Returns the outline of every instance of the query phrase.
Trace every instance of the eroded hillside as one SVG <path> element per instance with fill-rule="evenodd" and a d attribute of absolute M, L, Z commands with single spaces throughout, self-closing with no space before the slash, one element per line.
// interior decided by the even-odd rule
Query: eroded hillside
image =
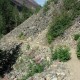
<path fill-rule="evenodd" d="M 70 0 L 71 2 L 71 6 L 66 6 L 66 10 L 64 6 L 64 1 L 70 1 L 68 0 L 51 0 L 47 2 L 42 10 L 37 14 L 35 14 L 12 31 L 1 39 L 0 42 L 0 50 L 1 48 L 0 55 L 1 55 L 0 60 L 1 60 L 0 65 L 0 74 L 2 78 L 0 79 L 3 80 L 43 80 L 80 80 L 80 75 L 79 77 L 80 72 L 79 68 L 80 64 L 79 57 L 79 40 L 77 41 L 74 40 L 74 35 L 78 34 L 78 39 L 80 36 L 80 14 L 80 10 L 79 6 L 75 7 L 77 8 L 75 9 L 78 14 L 75 14 L 74 18 L 72 18 L 71 19 L 73 10 L 72 7 L 74 3 L 75 0 Z M 80 3 L 80 1 L 77 0 L 75 3 Z M 68 16 L 64 18 L 64 15 L 69 15 Z M 62 13 L 65 11 L 65 14 L 63 14 L 62 16 Z M 47 43 L 50 41 L 51 44 Z M 67 25 L 68 25 L 68 27 L 64 27 Z M 67 21 L 70 20 L 69 22 Z M 73 1 L 73 4 L 72 3 Z M 54 38 L 56 39 L 53 39 Z M 58 48 L 59 47 L 61 48 Z"/>

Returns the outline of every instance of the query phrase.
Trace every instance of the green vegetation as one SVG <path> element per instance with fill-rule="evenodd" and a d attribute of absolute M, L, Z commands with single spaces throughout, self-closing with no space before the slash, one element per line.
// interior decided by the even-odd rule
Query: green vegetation
<path fill-rule="evenodd" d="M 75 34 L 74 36 L 74 40 L 76 40 L 76 41 L 80 38 L 80 34 Z"/>
<path fill-rule="evenodd" d="M 26 48 L 28 51 L 30 49 L 30 45 L 28 44 Z"/>
<path fill-rule="evenodd" d="M 56 5 L 58 1 L 59 0 L 48 0 L 45 4 L 43 10 L 45 12 L 47 12 L 50 8 L 49 7 L 51 6 L 49 6 L 51 2 L 55 1 L 54 2 Z"/>
<path fill-rule="evenodd" d="M 63 0 L 65 9 L 68 10 L 69 10 L 73 8 L 74 8 L 74 6 L 77 1 L 78 0 Z"/>
<path fill-rule="evenodd" d="M 32 15 L 33 13 L 31 10 L 31 9 L 26 8 L 23 4 L 22 11 L 22 21 L 24 21 Z"/>
<path fill-rule="evenodd" d="M 47 12 L 49 9 L 49 5 L 51 1 L 49 0 L 45 3 L 43 10 L 45 12 Z"/>
<path fill-rule="evenodd" d="M 65 10 L 70 11 L 72 10 L 71 14 L 72 13 L 73 14 L 72 17 L 74 18 L 78 17 L 79 14 L 80 16 L 80 1 L 76 0 L 63 0 L 64 4 Z"/>
<path fill-rule="evenodd" d="M 55 50 L 52 54 L 52 60 L 59 60 L 60 61 L 65 62 L 69 60 L 70 60 L 70 55 L 69 48 L 60 46 L 59 48 L 55 49 Z"/>
<path fill-rule="evenodd" d="M 34 12 L 35 14 L 39 12 L 42 7 L 37 7 L 35 11 Z"/>
<path fill-rule="evenodd" d="M 79 60 L 80 58 L 80 38 L 78 39 L 77 48 L 77 56 Z"/>
<path fill-rule="evenodd" d="M 59 3 L 58 2 L 58 0 L 51 0 L 54 1 L 55 4 Z"/>
<path fill-rule="evenodd" d="M 50 43 L 58 36 L 59 36 L 64 33 L 64 32 L 69 26 L 71 22 L 71 17 L 69 17 L 67 13 L 63 13 L 58 17 L 56 18 L 55 23 L 52 23 L 49 30 L 47 34 L 48 43 Z"/>
<path fill-rule="evenodd" d="M 24 7 L 26 6 L 22 6 L 21 11 L 18 11 L 20 10 L 16 7 L 18 6 L 12 5 L 11 0 L 0 0 L 0 36 L 1 38 L 3 34 L 4 35 L 11 31 L 13 29 L 20 24 L 26 19 L 30 17 L 33 13 L 33 11 L 27 8 Z"/>
<path fill-rule="evenodd" d="M 63 0 L 65 9 L 62 9 L 61 12 L 61 14 L 57 16 L 59 17 L 55 17 L 55 22 L 53 19 L 53 22 L 51 24 L 47 34 L 47 38 L 49 45 L 54 39 L 55 41 L 55 38 L 63 34 L 66 29 L 69 28 L 72 23 L 72 22 L 76 17 L 80 15 L 80 1 L 76 0 Z"/>
<path fill-rule="evenodd" d="M 36 73 L 40 73 L 44 71 L 46 64 L 45 62 L 41 63 L 38 64 L 33 61 L 29 63 L 31 64 L 28 65 L 28 71 L 26 76 L 22 76 L 24 77 L 20 80 L 25 80 L 32 76 Z"/>
<path fill-rule="evenodd" d="M 50 0 L 46 1 L 46 2 L 43 8 L 43 11 L 46 12 L 50 9 L 49 6 L 52 1 L 53 0 Z"/>
<path fill-rule="evenodd" d="M 21 40 L 25 38 L 24 34 L 25 33 L 21 32 L 18 37 L 20 38 L 18 39 L 22 39 Z"/>
<path fill-rule="evenodd" d="M 80 58 L 80 34 L 75 34 L 74 36 L 74 40 L 78 41 L 77 42 L 77 56 L 79 60 Z"/>

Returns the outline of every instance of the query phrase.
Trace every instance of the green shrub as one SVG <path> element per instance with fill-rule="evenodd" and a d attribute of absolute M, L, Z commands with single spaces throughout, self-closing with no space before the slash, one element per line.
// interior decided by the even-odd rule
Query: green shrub
<path fill-rule="evenodd" d="M 65 9 L 68 10 L 73 9 L 74 6 L 77 1 L 78 0 L 63 0 Z"/>
<path fill-rule="evenodd" d="M 57 18 L 56 17 L 55 23 L 52 23 L 49 30 L 48 29 L 47 37 L 48 43 L 50 43 L 57 37 L 64 33 L 64 31 L 68 28 L 71 23 L 71 17 L 69 17 L 67 13 L 63 13 L 62 15 Z"/>
<path fill-rule="evenodd" d="M 79 14 L 80 16 L 80 1 L 76 0 L 63 0 L 65 9 L 70 11 L 71 9 L 72 11 L 72 15 L 73 13 L 72 17 L 74 18 L 78 17 Z"/>
<path fill-rule="evenodd" d="M 45 12 L 47 12 L 49 9 L 50 0 L 48 0 L 45 4 L 43 10 Z"/>
<path fill-rule="evenodd" d="M 80 38 L 78 39 L 77 48 L 77 56 L 79 60 L 80 58 Z"/>
<path fill-rule="evenodd" d="M 47 39 L 49 44 L 51 44 L 51 43 L 53 40 L 52 36 L 49 34 L 47 34 Z"/>
<path fill-rule="evenodd" d="M 77 1 L 74 6 L 73 10 L 73 14 L 74 18 L 78 17 L 80 14 L 80 1 Z"/>
<path fill-rule="evenodd" d="M 37 7 L 35 11 L 33 12 L 36 14 L 40 11 L 42 7 Z"/>
<path fill-rule="evenodd" d="M 20 38 L 18 39 L 24 39 L 25 37 L 23 32 L 21 32 L 18 37 Z"/>
<path fill-rule="evenodd" d="M 47 64 L 47 63 L 43 61 L 43 63 L 38 64 L 33 61 L 29 63 L 28 67 L 28 71 L 26 76 L 22 76 L 24 77 L 20 80 L 26 80 L 30 77 L 32 76 L 36 73 L 40 73 L 44 71 L 45 67 Z"/>
<path fill-rule="evenodd" d="M 69 59 L 70 61 L 70 55 L 69 48 L 60 46 L 59 48 L 55 49 L 54 53 L 52 55 L 52 59 L 54 60 L 58 60 L 64 62 L 68 61 Z"/>
<path fill-rule="evenodd" d="M 63 0 L 65 9 L 61 9 L 61 15 L 58 15 L 58 17 L 55 17 L 55 20 L 53 20 L 48 31 L 47 35 L 47 39 L 49 44 L 57 37 L 63 34 L 65 30 L 71 26 L 73 20 L 80 15 L 80 1 L 76 0 Z M 54 21 L 55 21 L 55 22 L 54 23 Z"/>
<path fill-rule="evenodd" d="M 55 4 L 57 4 L 58 0 L 48 0 L 45 4 L 43 10 L 45 12 L 46 12 L 50 9 L 49 8 L 50 3 L 54 1 Z"/>
<path fill-rule="evenodd" d="M 53 0 L 56 5 L 58 1 L 59 0 Z"/>
<path fill-rule="evenodd" d="M 30 49 L 30 45 L 28 44 L 26 48 L 28 51 Z"/>
<path fill-rule="evenodd" d="M 80 34 L 75 34 L 74 36 L 74 40 L 78 40 L 80 38 Z"/>

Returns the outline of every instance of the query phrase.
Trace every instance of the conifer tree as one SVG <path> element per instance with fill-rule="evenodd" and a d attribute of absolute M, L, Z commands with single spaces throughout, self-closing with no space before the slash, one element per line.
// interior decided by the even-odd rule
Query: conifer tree
<path fill-rule="evenodd" d="M 19 12 L 16 6 L 13 8 L 13 16 L 12 14 L 13 18 L 14 24 L 15 27 L 19 25 L 21 22 L 21 21 L 20 17 Z"/>
<path fill-rule="evenodd" d="M 0 39 L 4 33 L 5 29 L 5 24 L 3 20 L 3 17 L 0 13 Z"/>

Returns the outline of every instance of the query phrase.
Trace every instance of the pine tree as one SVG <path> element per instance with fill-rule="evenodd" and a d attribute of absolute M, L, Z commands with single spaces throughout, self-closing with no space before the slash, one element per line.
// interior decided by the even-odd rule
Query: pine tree
<path fill-rule="evenodd" d="M 16 6 L 13 8 L 13 16 L 12 14 L 13 18 L 14 25 L 15 27 L 18 26 L 21 22 L 21 21 L 20 17 L 19 12 Z"/>
<path fill-rule="evenodd" d="M 11 26 L 12 22 L 12 13 L 13 7 L 10 3 L 10 0 L 2 0 L 4 1 L 1 0 L 0 3 L 1 1 L 0 8 L 1 6 L 1 11 L 4 18 L 4 20 L 6 27 L 5 25 L 6 33 L 10 31 L 12 28 L 12 24 Z"/>
<path fill-rule="evenodd" d="M 1 22 L 0 27 L 0 34 L 6 34 L 16 27 L 20 24 L 22 23 L 20 22 L 22 22 L 31 16 L 33 13 L 30 9 L 26 8 L 25 5 L 23 5 L 22 10 L 20 13 L 17 7 L 11 4 L 11 0 L 0 0 L 0 22 L 1 20 L 0 24 Z M 4 23 L 4 27 L 2 26 Z M 2 33 L 2 31 L 3 31 L 3 32 Z"/>
<path fill-rule="evenodd" d="M 22 12 L 22 16 L 23 20 L 22 18 L 23 21 L 30 17 L 33 13 L 30 9 L 26 8 L 24 4 L 23 3 Z"/>
<path fill-rule="evenodd" d="M 5 31 L 5 24 L 3 20 L 3 17 L 0 13 L 0 38 L 1 38 Z"/>

